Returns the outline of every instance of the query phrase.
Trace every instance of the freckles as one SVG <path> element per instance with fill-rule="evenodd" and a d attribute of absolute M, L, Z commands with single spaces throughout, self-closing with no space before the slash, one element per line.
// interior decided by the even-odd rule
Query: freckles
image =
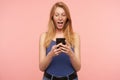
<path fill-rule="evenodd" d="M 57 18 L 55 17 L 53 17 L 53 21 L 56 23 L 57 22 Z"/>

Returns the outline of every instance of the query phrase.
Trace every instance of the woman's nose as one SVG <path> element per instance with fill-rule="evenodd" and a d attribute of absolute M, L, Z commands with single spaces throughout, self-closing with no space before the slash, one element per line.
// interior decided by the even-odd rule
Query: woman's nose
<path fill-rule="evenodd" d="M 59 16 L 59 19 L 60 21 L 63 20 L 62 16 Z"/>

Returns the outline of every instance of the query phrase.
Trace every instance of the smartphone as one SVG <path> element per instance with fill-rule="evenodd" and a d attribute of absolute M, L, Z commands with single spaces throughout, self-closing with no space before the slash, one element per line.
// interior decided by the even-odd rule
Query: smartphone
<path fill-rule="evenodd" d="M 66 38 L 56 38 L 56 45 L 60 43 L 62 43 L 64 46 L 66 44 L 65 39 Z"/>

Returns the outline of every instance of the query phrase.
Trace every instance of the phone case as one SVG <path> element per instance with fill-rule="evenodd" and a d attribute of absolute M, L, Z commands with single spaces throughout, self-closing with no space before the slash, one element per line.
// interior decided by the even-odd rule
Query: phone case
<path fill-rule="evenodd" d="M 62 43 L 64 46 L 66 44 L 65 39 L 66 38 L 56 38 L 56 45 L 60 43 Z"/>

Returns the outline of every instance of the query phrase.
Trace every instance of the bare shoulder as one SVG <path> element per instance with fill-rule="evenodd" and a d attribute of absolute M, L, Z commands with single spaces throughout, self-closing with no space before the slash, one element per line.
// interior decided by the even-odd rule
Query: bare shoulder
<path fill-rule="evenodd" d="M 46 36 L 46 32 L 45 32 L 41 34 L 40 37 L 40 41 L 44 41 L 44 40 Z"/>
<path fill-rule="evenodd" d="M 79 40 L 80 38 L 79 34 L 74 32 L 74 36 L 75 40 Z"/>
<path fill-rule="evenodd" d="M 74 33 L 75 46 L 78 50 L 79 49 L 80 43 L 80 37 L 78 33 Z"/>
<path fill-rule="evenodd" d="M 41 38 L 45 38 L 46 34 L 46 32 L 42 33 L 40 36 Z"/>

